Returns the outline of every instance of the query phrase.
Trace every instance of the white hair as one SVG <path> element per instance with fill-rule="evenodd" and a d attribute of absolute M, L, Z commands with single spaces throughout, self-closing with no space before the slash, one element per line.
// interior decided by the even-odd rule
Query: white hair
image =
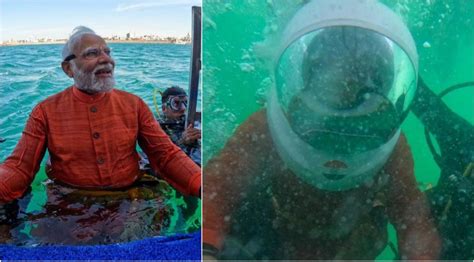
<path fill-rule="evenodd" d="M 96 35 L 98 36 L 93 30 L 87 27 L 83 26 L 79 26 L 75 28 L 74 28 L 69 38 L 65 44 L 62 51 L 62 59 L 64 60 L 65 58 L 73 53 L 73 49 L 77 42 L 80 41 L 83 36 L 88 34 L 92 35 Z"/>

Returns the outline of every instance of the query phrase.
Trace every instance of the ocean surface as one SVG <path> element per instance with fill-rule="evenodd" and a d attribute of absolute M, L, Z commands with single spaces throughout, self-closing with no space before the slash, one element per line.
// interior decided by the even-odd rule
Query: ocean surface
<path fill-rule="evenodd" d="M 11 152 L 19 139 L 29 114 L 35 105 L 49 96 L 61 91 L 73 84 L 73 80 L 65 75 L 60 66 L 62 45 L 27 45 L 25 46 L 8 46 L 0 47 L 0 137 L 8 140 L 0 145 L 0 161 L 4 160 Z M 191 49 L 191 45 L 151 44 L 115 44 L 110 44 L 116 64 L 115 73 L 116 87 L 139 96 L 148 104 L 152 111 L 156 114 L 153 98 L 153 89 L 157 88 L 162 91 L 172 85 L 177 85 L 187 90 L 189 78 L 189 62 Z M 158 105 L 162 104 L 158 93 L 157 97 Z M 198 111 L 200 111 L 201 100 L 198 99 Z"/>
<path fill-rule="evenodd" d="M 81 215 L 72 215 L 63 209 L 53 220 L 44 217 L 55 209 L 55 203 L 45 206 L 47 197 L 52 191 L 45 182 L 46 177 L 42 167 L 32 185 L 31 202 L 19 204 L 25 213 L 22 222 L 10 231 L 11 242 L 24 245 L 52 244 L 56 243 L 78 244 L 92 244 L 117 242 L 143 238 L 148 236 L 190 232 L 200 229 L 200 201 L 185 198 L 162 184 L 138 190 L 139 196 L 146 196 L 138 201 L 116 201 L 117 197 L 96 199 L 97 205 L 78 204 L 76 199 L 69 199 L 71 205 L 80 205 Z M 30 112 L 36 104 L 49 96 L 61 91 L 73 84 L 72 80 L 65 75 L 60 66 L 62 45 L 0 46 L 0 137 L 7 141 L 0 144 L 0 162 L 4 161 L 17 144 Z M 130 92 L 142 98 L 156 115 L 153 93 L 155 88 L 162 91 L 173 84 L 188 90 L 191 45 L 155 44 L 110 44 L 116 64 L 115 72 L 116 88 Z M 105 225 L 94 225 L 95 218 L 89 213 L 90 209 L 98 213 L 116 212 L 104 227 L 124 231 L 118 235 L 97 232 Z M 48 228 L 63 221 L 56 234 L 45 233 Z M 140 216 L 147 217 L 149 225 L 141 225 L 132 221 Z M 78 231 L 71 234 L 71 238 L 59 238 L 61 234 L 65 235 L 68 227 Z M 151 192 L 162 193 L 168 197 L 149 198 Z M 158 108 L 161 108 L 161 95 L 157 94 Z M 123 216 L 135 217 L 127 223 Z M 91 232 L 80 231 L 89 226 Z M 198 112 L 202 101 L 198 98 Z M 83 240 L 74 243 L 74 238 Z M 86 223 L 75 222 L 80 220 Z M 113 226 L 119 223 L 120 227 Z M 114 235 L 116 239 L 109 237 Z"/>
<path fill-rule="evenodd" d="M 275 49 L 274 40 L 282 31 L 293 14 L 304 4 L 307 0 L 235 1 L 220 2 L 209 0 L 203 0 L 204 15 L 203 20 L 203 69 L 203 77 L 205 81 L 203 100 L 205 114 L 203 119 L 205 139 L 204 146 L 204 164 L 218 154 L 238 126 L 252 114 L 265 106 L 267 92 L 272 84 L 267 56 Z M 436 94 L 455 84 L 474 80 L 474 2 L 470 0 L 383 0 L 382 2 L 398 14 L 408 26 L 413 36 L 419 56 L 419 75 Z M 425 138 L 423 124 L 410 112 L 402 127 L 412 151 L 415 165 L 415 175 L 421 191 L 437 185 L 440 175 L 440 169 L 433 159 Z M 468 87 L 448 93 L 443 99 L 450 109 L 470 123 L 474 125 L 474 87 Z M 396 255 L 388 246 L 378 259 L 393 259 Z M 397 243 L 393 228 L 389 227 L 391 243 Z M 462 215 L 473 210 L 472 206 L 458 212 Z M 450 137 L 446 134 L 447 138 L 455 141 L 457 137 Z M 252 246 L 250 251 L 258 250 L 257 246 Z M 456 224 L 456 220 L 447 221 Z M 245 243 L 241 243 L 245 251 Z"/>

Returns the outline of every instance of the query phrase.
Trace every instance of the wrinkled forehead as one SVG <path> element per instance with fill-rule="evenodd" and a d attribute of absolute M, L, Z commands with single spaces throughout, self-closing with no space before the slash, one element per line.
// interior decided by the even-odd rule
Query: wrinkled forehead
<path fill-rule="evenodd" d="M 77 53 L 81 53 L 85 50 L 89 48 L 103 48 L 107 47 L 107 45 L 104 39 L 99 36 L 91 34 L 86 34 L 82 36 L 81 36 L 80 40 L 75 44 L 74 48 L 74 52 Z"/>

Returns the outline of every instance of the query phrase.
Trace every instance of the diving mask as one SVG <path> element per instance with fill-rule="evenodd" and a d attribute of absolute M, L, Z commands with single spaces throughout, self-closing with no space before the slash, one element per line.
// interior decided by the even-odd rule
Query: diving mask
<path fill-rule="evenodd" d="M 181 110 L 186 109 L 188 101 L 187 96 L 185 95 L 179 95 L 177 96 L 170 96 L 167 101 L 166 104 L 171 110 L 176 112 Z"/>
<path fill-rule="evenodd" d="M 275 63 L 274 86 L 269 94 L 267 115 L 272 136 L 276 149 L 289 168 L 305 181 L 321 189 L 333 191 L 345 190 L 369 183 L 380 170 L 388 159 L 398 141 L 401 123 L 407 114 L 416 90 L 417 80 L 417 55 L 413 40 L 408 30 L 402 22 L 391 10 L 375 1 L 348 0 L 341 4 L 326 0 L 312 1 L 298 11 L 288 25 L 284 33 Z"/>

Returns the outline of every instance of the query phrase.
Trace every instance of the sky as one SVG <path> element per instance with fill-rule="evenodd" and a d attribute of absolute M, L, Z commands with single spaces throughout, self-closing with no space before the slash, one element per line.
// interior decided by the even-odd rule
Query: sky
<path fill-rule="evenodd" d="M 0 0 L 0 43 L 9 40 L 31 40 L 41 38 L 64 39 L 68 37 L 75 26 L 82 25 L 89 27 L 101 36 L 106 37 L 115 35 L 125 36 L 127 32 L 137 36 L 149 34 L 163 36 L 171 36 L 182 37 L 191 32 L 191 6 L 201 6 L 201 0 Z"/>

